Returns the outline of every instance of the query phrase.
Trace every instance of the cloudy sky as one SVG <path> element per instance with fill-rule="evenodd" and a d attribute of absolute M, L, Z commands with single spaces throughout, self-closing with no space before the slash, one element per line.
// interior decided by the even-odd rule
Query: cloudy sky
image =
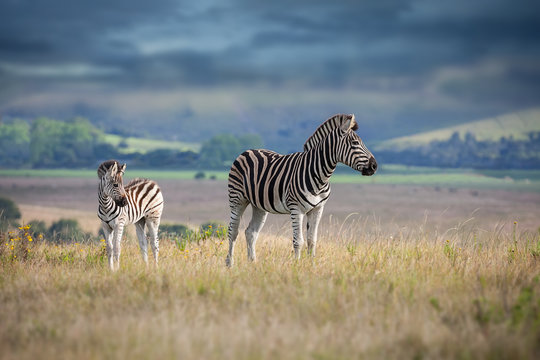
<path fill-rule="evenodd" d="M 105 126 L 131 126 L 139 132 L 183 139 L 200 136 L 200 131 L 264 131 L 267 122 L 279 123 L 285 132 L 291 124 L 302 123 L 309 128 L 336 112 L 355 113 L 372 137 L 380 139 L 441 125 L 452 124 L 539 106 L 540 102 L 540 4 L 537 0 L 379 0 L 375 1 L 259 0 L 208 0 L 186 1 L 163 0 L 95 1 L 71 0 L 3 0 L 0 4 L 0 115 L 4 118 L 46 116 L 61 118 L 81 115 Z"/>

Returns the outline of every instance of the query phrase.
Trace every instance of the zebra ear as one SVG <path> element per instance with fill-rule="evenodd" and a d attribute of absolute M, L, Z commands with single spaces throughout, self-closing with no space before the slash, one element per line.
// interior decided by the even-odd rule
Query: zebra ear
<path fill-rule="evenodd" d="M 356 122 L 354 114 L 349 114 L 351 115 L 345 115 L 344 119 L 340 127 L 343 131 L 347 132 L 350 130 L 355 130 L 359 127 L 358 126 Z"/>
<path fill-rule="evenodd" d="M 112 166 L 110 166 L 106 173 L 107 176 L 109 177 L 113 177 L 117 172 L 118 171 L 117 162 L 114 162 Z"/>
<path fill-rule="evenodd" d="M 118 172 L 119 172 L 123 175 L 125 172 L 126 166 L 125 162 L 124 164 L 122 164 L 118 170 Z"/>

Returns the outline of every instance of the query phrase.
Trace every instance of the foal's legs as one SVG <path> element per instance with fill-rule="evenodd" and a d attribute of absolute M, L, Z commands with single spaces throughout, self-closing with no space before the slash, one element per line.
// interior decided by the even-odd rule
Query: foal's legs
<path fill-rule="evenodd" d="M 148 264 L 148 243 L 145 231 L 145 228 L 146 222 L 144 218 L 140 219 L 135 225 L 140 248 L 141 254 L 145 263 Z"/>

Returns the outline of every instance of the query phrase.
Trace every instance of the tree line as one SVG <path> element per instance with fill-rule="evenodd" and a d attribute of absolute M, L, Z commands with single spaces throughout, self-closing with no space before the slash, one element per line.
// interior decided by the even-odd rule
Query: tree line
<path fill-rule="evenodd" d="M 105 141 L 104 133 L 85 118 L 76 118 L 66 121 L 60 121 L 48 118 L 38 118 L 30 122 L 15 119 L 9 122 L 0 122 L 0 167 L 15 168 L 94 168 L 102 161 L 113 158 L 129 163 L 130 167 L 169 169 L 228 169 L 236 157 L 245 150 L 264 147 L 260 136 L 251 134 L 238 136 L 223 134 L 214 136 L 203 143 L 200 152 L 159 149 L 143 153 L 136 152 L 125 154 L 120 148 Z M 476 139 L 473 134 L 468 133 L 462 138 L 456 131 L 449 139 L 433 141 L 424 146 L 396 151 L 390 150 L 378 151 L 374 154 L 380 163 L 392 163 L 416 166 L 455 167 L 489 169 L 513 168 L 518 169 L 540 169 L 540 132 L 531 132 L 526 139 L 503 138 L 497 141 Z"/>
<path fill-rule="evenodd" d="M 424 146 L 396 151 L 388 150 L 377 152 L 376 157 L 382 163 L 394 163 L 415 166 L 428 166 L 458 168 L 497 169 L 540 169 L 540 132 L 531 132 L 526 139 L 515 139 L 511 136 L 502 138 L 496 141 L 492 140 L 478 140 L 473 134 L 468 133 L 462 138 L 456 131 L 449 139 L 433 141 Z"/>
<path fill-rule="evenodd" d="M 42 117 L 34 120 L 30 123 L 19 119 L 15 119 L 9 122 L 0 122 L 0 167 L 17 168 L 53 168 L 64 167 L 87 168 L 96 166 L 104 160 L 114 158 L 129 163 L 131 167 L 150 168 L 203 169 L 217 169 L 228 168 L 234 159 L 243 151 L 252 148 L 262 147 L 262 142 L 260 136 L 251 134 L 238 136 L 227 134 L 216 135 L 203 143 L 200 152 L 159 149 L 144 153 L 136 152 L 124 154 L 120 148 L 105 141 L 103 132 L 95 127 L 90 121 L 84 118 L 76 118 L 66 121 L 62 121 Z"/>

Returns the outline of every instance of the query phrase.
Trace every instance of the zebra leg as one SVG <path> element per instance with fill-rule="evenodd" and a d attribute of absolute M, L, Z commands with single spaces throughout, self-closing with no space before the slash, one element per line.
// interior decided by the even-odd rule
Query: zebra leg
<path fill-rule="evenodd" d="M 308 254 L 315 256 L 315 250 L 317 241 L 318 229 L 319 223 L 323 212 L 324 206 L 317 206 L 307 213 L 307 246 Z"/>
<path fill-rule="evenodd" d="M 238 229 L 240 222 L 242 216 L 246 208 L 248 203 L 244 201 L 244 203 L 230 203 L 231 212 L 230 217 L 230 222 L 228 228 L 229 250 L 226 260 L 226 264 L 228 267 L 232 267 L 234 262 L 233 258 L 235 243 L 238 233 Z"/>
<path fill-rule="evenodd" d="M 113 232 L 109 225 L 104 222 L 102 222 L 102 227 L 105 237 L 107 252 L 108 259 L 109 265 L 111 270 L 114 270 L 113 255 Z"/>
<path fill-rule="evenodd" d="M 146 223 L 148 230 L 148 235 L 153 254 L 154 258 L 154 262 L 156 266 L 158 265 L 159 249 L 159 245 L 158 230 L 160 222 L 159 218 L 155 219 L 157 218 L 151 218 L 147 219 Z"/>
<path fill-rule="evenodd" d="M 116 224 L 116 226 L 113 232 L 113 270 L 118 270 L 119 268 L 119 262 L 121 250 L 121 243 L 124 226 L 124 222 L 120 221 Z"/>
<path fill-rule="evenodd" d="M 136 233 L 138 238 L 141 254 L 146 265 L 148 265 L 148 244 L 145 232 L 145 226 L 146 222 L 144 218 L 135 223 L 136 230 Z"/>
<path fill-rule="evenodd" d="M 305 214 L 300 211 L 295 209 L 291 211 L 291 215 L 293 234 L 293 246 L 295 254 L 295 258 L 298 260 L 300 257 L 300 252 L 304 242 L 302 230 L 303 221 Z"/>
<path fill-rule="evenodd" d="M 256 260 L 255 245 L 260 231 L 264 225 L 268 214 L 266 211 L 257 208 L 252 206 L 253 211 L 252 218 L 248 226 L 245 231 L 246 240 L 247 246 L 247 252 L 248 260 L 254 261 Z"/>

